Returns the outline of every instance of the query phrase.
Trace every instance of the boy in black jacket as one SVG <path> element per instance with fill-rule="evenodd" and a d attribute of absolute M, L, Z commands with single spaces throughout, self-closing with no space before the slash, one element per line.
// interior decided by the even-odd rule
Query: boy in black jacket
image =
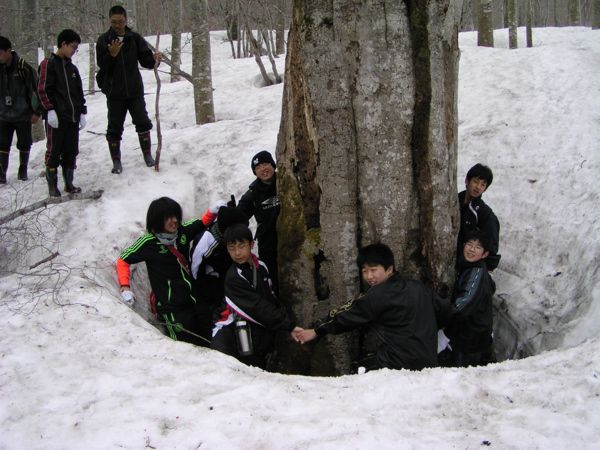
<path fill-rule="evenodd" d="M 466 242 L 466 236 L 471 232 L 477 230 L 481 230 L 487 235 L 489 240 L 488 255 L 486 258 L 486 263 L 488 271 L 493 271 L 498 265 L 501 257 L 498 253 L 499 239 L 499 222 L 496 216 L 492 210 L 482 199 L 482 195 L 492 183 L 493 179 L 493 174 L 490 168 L 482 164 L 478 163 L 469 169 L 466 176 L 465 183 L 466 189 L 458 194 L 459 205 L 460 209 L 460 225 L 459 234 L 457 242 L 457 269 L 463 253 L 463 247 Z"/>
<path fill-rule="evenodd" d="M 278 291 L 277 238 L 276 224 L 280 209 L 280 205 L 276 190 L 276 165 L 271 154 L 263 150 L 254 155 L 251 161 L 251 168 L 256 178 L 250 185 L 248 191 L 243 195 L 238 204 L 238 208 L 242 210 L 249 219 L 254 216 L 257 223 L 256 238 L 258 245 L 258 256 L 267 266 L 273 285 L 273 290 L 277 295 Z"/>
<path fill-rule="evenodd" d="M 144 98 L 144 87 L 138 64 L 147 69 L 153 69 L 163 56 L 160 52 L 153 53 L 142 36 L 127 27 L 127 12 L 121 5 L 114 5 L 109 11 L 111 28 L 100 36 L 96 45 L 97 64 L 100 69 L 96 77 L 98 85 L 107 98 L 108 124 L 106 136 L 113 165 L 112 172 L 119 175 L 122 171 L 120 144 L 124 127 L 124 123 L 127 112 L 129 112 L 138 136 L 145 163 L 149 167 L 153 167 L 155 163 L 151 153 L 150 131 L 153 123 L 149 119 Z"/>
<path fill-rule="evenodd" d="M 374 348 L 354 364 L 358 367 L 362 366 L 367 370 L 374 370 L 382 368 L 420 370 L 424 368 L 437 366 L 437 326 L 435 310 L 440 307 L 442 300 L 420 282 L 405 279 L 395 271 L 394 256 L 390 248 L 383 244 L 372 244 L 360 249 L 357 259 L 357 264 L 361 271 L 363 279 L 370 287 L 367 292 L 337 309 L 330 311 L 327 317 L 317 322 L 314 329 L 304 330 L 297 334 L 298 339 L 302 344 L 327 334 L 338 334 L 365 326 L 369 328 L 368 332 L 374 339 Z"/>
<path fill-rule="evenodd" d="M 468 234 L 464 245 L 452 303 L 451 318 L 445 332 L 449 339 L 452 352 L 453 365 L 460 367 L 480 365 L 485 363 L 485 356 L 490 352 L 492 344 L 493 319 L 492 314 L 492 297 L 495 290 L 495 284 L 487 270 L 485 260 L 489 253 L 490 244 L 487 236 L 480 229 Z"/>
<path fill-rule="evenodd" d="M 45 128 L 47 140 L 47 149 L 45 157 L 46 167 L 46 176 L 50 197 L 61 197 L 57 185 L 58 180 L 57 169 L 61 164 L 65 185 L 65 191 L 69 193 L 80 193 L 81 189 L 73 185 L 74 172 L 76 167 L 76 158 L 79 152 L 79 130 L 85 127 L 87 109 L 83 91 L 81 78 L 77 67 L 72 63 L 71 59 L 78 49 L 81 39 L 75 31 L 66 28 L 58 34 L 57 41 L 58 52 L 43 60 L 39 68 L 38 92 L 42 106 L 45 111 Z"/>
<path fill-rule="evenodd" d="M 253 244 L 252 233 L 244 224 L 236 224 L 227 228 L 223 238 L 234 264 L 229 268 L 225 280 L 225 307 L 213 330 L 212 348 L 232 356 L 249 365 L 266 368 L 268 354 L 272 351 L 275 332 L 280 331 L 290 332 L 293 339 L 301 329 L 293 324 L 272 292 L 268 269 L 252 252 Z M 240 321 L 244 321 L 247 325 L 252 345 L 251 354 L 245 354 L 240 346 L 237 328 L 240 326 Z"/>

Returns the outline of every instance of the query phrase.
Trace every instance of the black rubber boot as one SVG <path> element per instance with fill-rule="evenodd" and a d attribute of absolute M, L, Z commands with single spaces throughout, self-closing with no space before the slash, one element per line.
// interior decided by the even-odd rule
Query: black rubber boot
<path fill-rule="evenodd" d="M 8 151 L 6 151 L 0 150 L 0 184 L 6 184 L 7 180 L 6 176 L 9 160 L 9 155 Z"/>
<path fill-rule="evenodd" d="M 154 167 L 155 163 L 151 153 L 151 144 L 150 131 L 138 134 L 140 145 L 146 165 L 149 167 Z"/>
<path fill-rule="evenodd" d="M 24 181 L 28 180 L 28 162 L 30 153 L 28 149 L 27 151 L 21 151 L 19 152 L 19 156 L 20 162 L 18 170 L 18 180 Z"/>
<path fill-rule="evenodd" d="M 78 187 L 73 185 L 74 173 L 74 169 L 67 169 L 63 168 L 62 171 L 65 184 L 65 191 L 71 194 L 74 193 L 80 193 L 82 190 Z"/>
<path fill-rule="evenodd" d="M 51 168 L 47 167 L 45 172 L 48 185 L 49 193 L 49 197 L 61 197 L 61 194 L 57 187 L 58 183 L 58 179 L 57 168 Z"/>
<path fill-rule="evenodd" d="M 113 163 L 113 167 L 111 171 L 114 174 L 118 174 L 122 173 L 121 155 L 120 148 L 120 141 L 108 141 L 109 149 L 111 158 Z"/>

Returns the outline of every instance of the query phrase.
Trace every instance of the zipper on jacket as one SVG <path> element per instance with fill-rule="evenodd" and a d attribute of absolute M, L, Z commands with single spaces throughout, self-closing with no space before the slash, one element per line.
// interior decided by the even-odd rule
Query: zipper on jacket
<path fill-rule="evenodd" d="M 69 85 L 69 81 L 67 75 L 66 68 L 67 60 L 63 60 L 63 65 L 62 63 L 63 68 L 63 72 L 65 77 L 67 92 L 68 97 L 72 108 L 72 120 L 75 124 L 79 121 L 75 121 L 75 115 L 74 117 L 75 110 L 73 102 L 70 93 Z"/>
<path fill-rule="evenodd" d="M 127 77 L 127 73 L 124 58 L 123 54 L 124 52 L 124 48 L 123 50 L 122 48 L 120 53 L 122 62 L 124 79 L 125 79 L 125 83 L 126 97 L 129 97 L 128 84 Z"/>

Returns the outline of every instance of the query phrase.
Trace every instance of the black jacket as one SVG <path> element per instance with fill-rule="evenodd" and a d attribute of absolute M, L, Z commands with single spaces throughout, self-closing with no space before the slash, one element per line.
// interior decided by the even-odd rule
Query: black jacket
<path fill-rule="evenodd" d="M 492 315 L 492 297 L 495 290 L 495 284 L 488 272 L 484 260 L 473 263 L 464 262 L 456 282 L 453 298 L 450 322 L 446 328 L 445 333 L 451 341 L 452 349 L 469 353 L 483 352 L 489 348 L 492 343 L 493 320 Z"/>
<path fill-rule="evenodd" d="M 277 253 L 277 233 L 276 228 L 277 220 L 280 210 L 280 205 L 276 190 L 276 175 L 274 175 L 272 184 L 265 184 L 258 178 L 249 186 L 249 190 L 243 195 L 238 204 L 238 208 L 242 210 L 250 219 L 254 215 L 258 226 L 255 238 L 258 242 L 259 254 L 273 253 Z"/>
<path fill-rule="evenodd" d="M 254 282 L 253 265 L 246 263 L 241 265 L 233 263 L 227 272 L 225 280 L 225 298 L 230 307 L 237 312 L 248 318 L 253 326 L 260 326 L 272 331 L 284 331 L 291 332 L 295 326 L 288 317 L 286 312 L 272 292 L 268 271 L 265 265 L 261 262 L 256 270 L 256 283 Z"/>
<path fill-rule="evenodd" d="M 60 121 L 66 121 L 78 124 L 81 114 L 87 114 L 87 109 L 82 86 L 82 81 L 77 67 L 68 59 L 52 54 L 50 57 L 43 60 L 39 67 L 39 71 L 38 92 L 42 106 L 45 111 L 55 110 Z"/>
<path fill-rule="evenodd" d="M 181 265 L 175 255 L 164 245 L 158 239 L 154 234 L 147 233 L 141 237 L 133 244 L 121 253 L 120 258 L 128 264 L 133 264 L 145 261 L 147 267 L 150 284 L 157 300 L 157 312 L 160 314 L 187 309 L 194 305 L 196 301 L 192 291 L 192 277 Z M 200 219 L 185 222 L 179 226 L 177 240 L 175 245 L 178 251 L 185 256 L 191 240 L 199 232 L 204 229 L 204 225 Z"/>
<path fill-rule="evenodd" d="M 486 234 L 490 242 L 489 256 L 485 259 L 488 270 L 492 271 L 497 267 L 501 257 L 498 253 L 499 241 L 499 231 L 500 227 L 498 219 L 489 206 L 479 197 L 471 200 L 468 204 L 464 204 L 466 191 L 463 191 L 458 194 L 458 199 L 460 207 L 460 227 L 457 245 L 457 261 L 461 261 L 466 237 L 471 231 L 480 230 Z"/>
<path fill-rule="evenodd" d="M 100 69 L 96 77 L 99 86 L 104 94 L 111 99 L 124 99 L 133 98 L 144 95 L 144 87 L 138 64 L 147 69 L 152 69 L 155 65 L 153 54 L 143 37 L 126 27 L 123 45 L 116 57 L 112 57 L 108 49 L 108 44 L 118 37 L 112 28 L 100 36 L 96 45 L 97 64 Z"/>
<path fill-rule="evenodd" d="M 330 312 L 328 317 L 318 322 L 314 329 L 320 337 L 328 333 L 337 334 L 352 330 L 362 326 L 369 326 L 369 332 L 377 342 L 376 356 L 381 367 L 416 370 L 437 366 L 437 331 L 435 303 L 440 300 L 432 291 L 419 282 L 405 279 L 396 272 L 385 282 L 370 288 L 365 294 L 341 307 Z"/>
<path fill-rule="evenodd" d="M 10 65 L 0 64 L 0 120 L 7 122 L 29 122 L 31 119 L 31 115 L 35 112 L 39 114 L 39 101 L 37 97 L 37 73 L 33 68 L 13 51 Z M 9 96 L 11 104 L 7 106 L 6 99 Z"/>

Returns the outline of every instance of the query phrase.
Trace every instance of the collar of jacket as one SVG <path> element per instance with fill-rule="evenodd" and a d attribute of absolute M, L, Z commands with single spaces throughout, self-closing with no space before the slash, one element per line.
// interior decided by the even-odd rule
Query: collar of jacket
<path fill-rule="evenodd" d="M 107 32 L 107 35 L 109 42 L 115 40 L 118 36 L 111 26 Z M 133 32 L 132 29 L 127 26 L 126 25 L 125 30 L 124 38 L 128 38 L 132 36 Z"/>
<path fill-rule="evenodd" d="M 273 182 L 269 184 L 267 184 L 263 182 L 258 177 L 253 181 L 249 187 L 250 189 L 255 190 L 265 190 L 274 189 L 276 186 L 276 181 L 277 173 L 275 172 L 272 178 Z"/>

